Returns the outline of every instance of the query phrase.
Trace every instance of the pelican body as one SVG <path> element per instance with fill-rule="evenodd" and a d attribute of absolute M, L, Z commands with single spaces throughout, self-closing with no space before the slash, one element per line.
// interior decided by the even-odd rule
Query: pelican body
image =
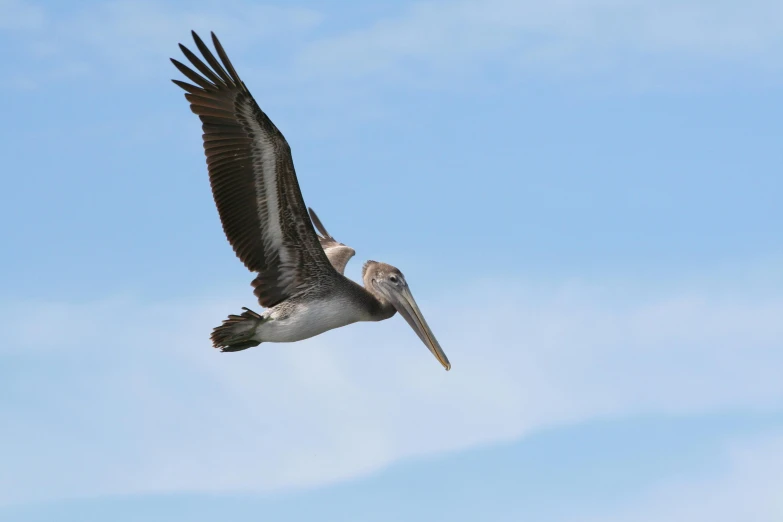
<path fill-rule="evenodd" d="M 212 191 L 225 235 L 238 257 L 250 271 L 257 274 L 252 283 L 258 301 L 266 310 L 260 314 L 246 308 L 240 315 L 231 315 L 212 331 L 213 346 L 224 352 L 236 352 L 267 342 L 295 342 L 360 321 L 378 321 L 387 319 L 399 312 L 446 370 L 450 370 L 450 363 L 424 318 L 402 273 L 391 265 L 374 261 L 365 262 L 362 272 L 362 286 L 344 276 L 345 265 L 355 254 L 354 249 L 335 240 L 327 231 L 313 210 L 306 207 L 299 186 L 289 145 L 282 134 L 258 105 L 240 78 L 216 36 L 211 34 L 217 57 L 194 31 L 193 38 L 201 58 L 180 43 L 180 48 L 193 68 L 172 58 L 172 64 L 193 83 L 171 80 L 184 90 L 191 109 L 202 121 L 203 143 Z"/>

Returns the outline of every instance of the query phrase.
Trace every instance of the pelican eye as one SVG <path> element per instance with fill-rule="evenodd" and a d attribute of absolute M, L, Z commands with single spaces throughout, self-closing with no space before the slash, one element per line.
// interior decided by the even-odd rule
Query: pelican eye
<path fill-rule="evenodd" d="M 397 284 L 398 280 L 397 276 L 393 275 L 392 274 L 389 278 L 390 281 Z"/>

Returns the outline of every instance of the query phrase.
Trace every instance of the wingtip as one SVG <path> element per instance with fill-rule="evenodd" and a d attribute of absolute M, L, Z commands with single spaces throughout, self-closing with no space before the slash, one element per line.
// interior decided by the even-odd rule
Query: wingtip
<path fill-rule="evenodd" d="M 222 45 L 215 32 L 211 31 L 210 33 L 211 37 L 211 39 L 216 50 L 220 53 L 225 53 L 225 52 Z"/>
<path fill-rule="evenodd" d="M 334 239 L 327 231 L 315 212 L 311 207 L 308 207 L 309 214 L 312 222 L 317 230 L 325 239 Z"/>
<path fill-rule="evenodd" d="M 194 31 L 196 30 L 191 30 L 191 32 L 194 42 L 198 45 L 196 46 L 203 45 L 203 41 L 199 35 Z"/>

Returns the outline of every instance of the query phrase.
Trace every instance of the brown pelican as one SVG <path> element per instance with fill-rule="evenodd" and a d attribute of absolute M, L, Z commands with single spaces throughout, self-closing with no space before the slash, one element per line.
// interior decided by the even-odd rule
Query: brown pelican
<path fill-rule="evenodd" d="M 267 342 L 296 342 L 354 322 L 386 320 L 399 312 L 442 365 L 449 371 L 450 364 L 413 298 L 405 278 L 397 268 L 381 262 L 367 261 L 362 270 L 363 287 L 344 276 L 344 268 L 356 251 L 332 238 L 311 208 L 306 208 L 297 180 L 289 145 L 282 134 L 258 105 L 240 78 L 213 32 L 211 36 L 219 61 L 194 31 L 193 38 L 204 61 L 180 43 L 180 48 L 195 70 L 172 58 L 173 65 L 193 83 L 171 80 L 184 90 L 191 109 L 202 121 L 203 143 L 213 195 L 225 234 L 237 256 L 251 272 L 258 273 L 251 285 L 259 302 L 266 310 L 261 315 L 244 307 L 242 315 L 231 315 L 210 335 L 214 346 L 225 352 L 239 351 Z"/>

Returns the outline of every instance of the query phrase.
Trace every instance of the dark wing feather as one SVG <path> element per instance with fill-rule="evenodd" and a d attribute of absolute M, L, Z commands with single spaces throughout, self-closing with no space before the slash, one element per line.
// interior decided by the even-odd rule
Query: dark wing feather
<path fill-rule="evenodd" d="M 289 146 L 284 137 L 258 105 L 239 77 L 217 38 L 212 33 L 212 40 L 220 60 L 216 58 L 194 31 L 193 38 L 204 60 L 180 44 L 183 53 L 196 70 L 173 59 L 174 65 L 194 84 L 173 80 L 175 84 L 184 89 L 192 110 L 202 120 L 203 142 L 213 195 L 225 233 L 236 254 L 249 270 L 259 273 L 253 284 L 261 306 L 270 307 L 283 301 L 304 287 L 322 284 L 335 274 L 309 219 L 296 176 Z"/>
<path fill-rule="evenodd" d="M 309 214 L 319 234 L 318 239 L 327 257 L 332 265 L 340 274 L 344 274 L 344 270 L 348 262 L 355 254 L 355 249 L 337 241 L 328 233 L 313 209 L 308 207 Z"/>

